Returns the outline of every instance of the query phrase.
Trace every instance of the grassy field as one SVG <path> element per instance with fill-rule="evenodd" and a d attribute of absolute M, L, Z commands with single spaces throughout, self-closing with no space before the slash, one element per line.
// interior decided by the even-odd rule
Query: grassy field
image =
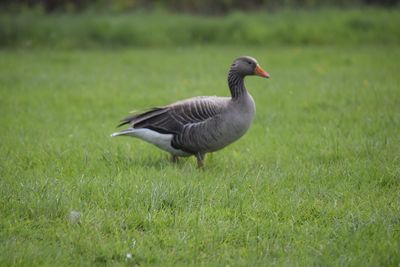
<path fill-rule="evenodd" d="M 0 50 L 0 266 L 156 265 L 164 266 L 397 266 L 400 262 L 400 49 L 394 45 L 370 45 L 366 46 L 285 47 L 201 46 L 175 49 L 145 48 L 118 50 Z M 234 145 L 207 157 L 205 171 L 196 170 L 194 158 L 184 159 L 175 165 L 169 163 L 167 154 L 139 140 L 125 138 L 113 139 L 109 137 L 118 121 L 131 110 L 139 110 L 196 95 L 227 95 L 226 74 L 232 60 L 242 54 L 253 55 L 272 76 L 270 80 L 253 77 L 247 78 L 246 83 L 257 104 L 256 119 L 248 134 Z M 80 220 L 68 219 L 72 211 L 80 212 Z"/>

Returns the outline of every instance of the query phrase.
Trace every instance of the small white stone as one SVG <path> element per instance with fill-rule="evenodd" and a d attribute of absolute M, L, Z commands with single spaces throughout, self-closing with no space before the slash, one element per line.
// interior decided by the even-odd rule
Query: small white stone
<path fill-rule="evenodd" d="M 81 213 L 77 211 L 71 211 L 68 217 L 69 222 L 73 224 L 79 223 L 81 218 Z"/>

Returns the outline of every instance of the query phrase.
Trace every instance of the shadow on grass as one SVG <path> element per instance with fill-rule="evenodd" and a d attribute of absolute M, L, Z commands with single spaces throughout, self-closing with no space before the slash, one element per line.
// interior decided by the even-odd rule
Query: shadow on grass
<path fill-rule="evenodd" d="M 130 171 L 135 168 L 148 169 L 153 169 L 159 171 L 164 170 L 168 168 L 177 168 L 183 170 L 193 169 L 197 169 L 195 159 L 194 161 L 193 157 L 179 158 L 177 162 L 172 162 L 169 154 L 165 153 L 155 153 L 152 155 L 135 155 L 133 156 L 119 152 L 115 153 L 107 151 L 102 153 L 102 154 L 100 159 L 106 167 L 113 169 L 118 169 L 118 171 Z"/>

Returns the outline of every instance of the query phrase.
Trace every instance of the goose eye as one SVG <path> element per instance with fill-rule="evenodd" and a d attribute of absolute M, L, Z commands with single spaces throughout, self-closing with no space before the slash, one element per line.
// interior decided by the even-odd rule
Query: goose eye
<path fill-rule="evenodd" d="M 251 65 L 252 64 L 249 60 L 248 64 Z"/>

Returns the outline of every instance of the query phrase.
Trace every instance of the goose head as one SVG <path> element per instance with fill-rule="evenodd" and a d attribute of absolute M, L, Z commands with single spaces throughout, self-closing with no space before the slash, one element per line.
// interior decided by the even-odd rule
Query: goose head
<path fill-rule="evenodd" d="M 247 76 L 248 75 L 255 75 L 260 76 L 265 78 L 269 78 L 270 77 L 269 73 L 263 70 L 258 63 L 256 59 L 248 56 L 244 56 L 237 58 L 233 63 L 230 70 L 235 72 L 239 75 L 243 77 Z"/>

